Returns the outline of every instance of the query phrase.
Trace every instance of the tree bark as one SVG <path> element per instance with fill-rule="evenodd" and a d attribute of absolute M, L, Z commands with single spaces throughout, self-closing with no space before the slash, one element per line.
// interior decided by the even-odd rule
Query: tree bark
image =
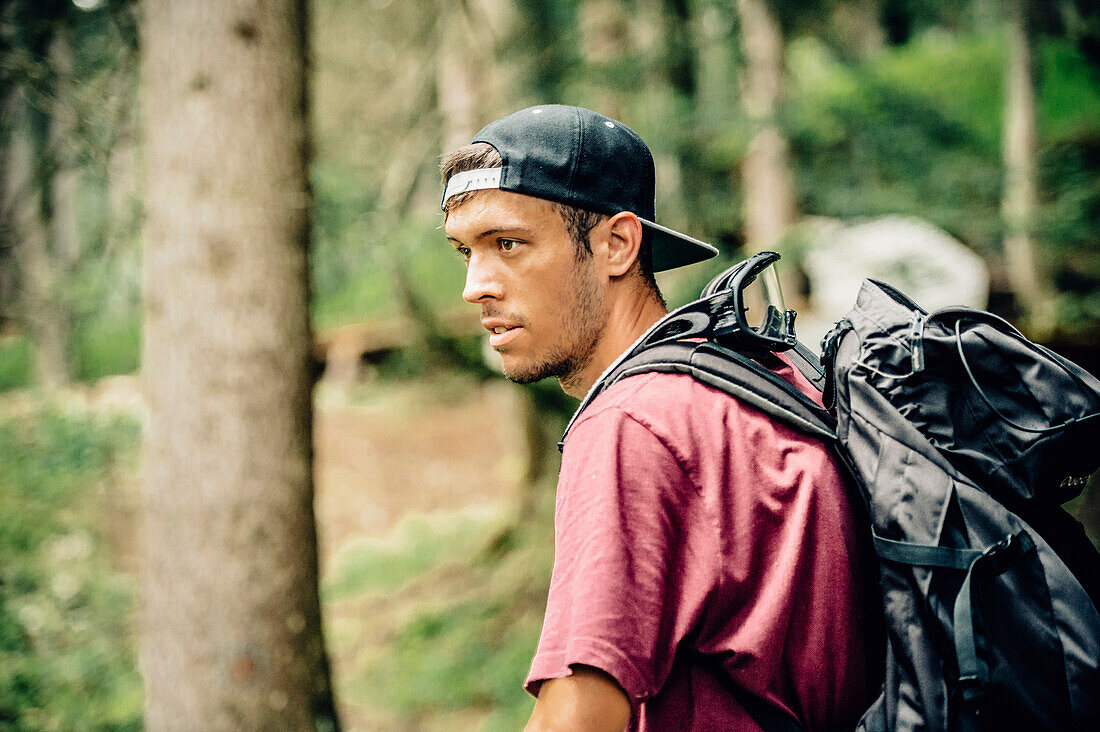
<path fill-rule="evenodd" d="M 143 372 L 149 408 L 143 513 L 143 604 L 141 664 L 146 686 L 146 726 L 151 730 L 334 730 L 337 724 L 321 630 L 312 478 L 309 290 L 307 253 L 310 219 L 305 0 L 206 0 L 187 3 L 152 0 L 144 4 L 142 26 L 144 124 L 147 162 L 144 286 L 145 338 Z"/>
<path fill-rule="evenodd" d="M 766 0 L 738 0 L 745 63 L 742 95 L 744 108 L 755 130 L 742 165 L 742 175 L 746 209 L 746 237 L 748 250 L 754 252 L 773 247 L 782 237 L 788 226 L 794 223 L 796 212 L 787 141 L 780 128 L 777 120 L 784 87 L 784 44 L 780 27 Z"/>
<path fill-rule="evenodd" d="M 12 130 L 5 171 L 5 207 L 9 213 L 14 259 L 19 271 L 18 315 L 31 339 L 35 382 L 43 389 L 52 390 L 70 383 L 72 373 L 69 344 L 71 313 L 64 305 L 62 292 L 63 274 L 58 262 L 51 256 L 49 219 L 45 216 L 43 178 L 36 172 L 40 167 L 40 158 L 46 145 L 42 135 L 37 134 L 24 88 L 17 88 L 12 93 L 11 103 L 16 123 Z"/>
<path fill-rule="evenodd" d="M 1045 280 L 1036 256 L 1032 233 L 1037 205 L 1035 84 L 1032 53 L 1032 41 L 1028 21 L 1027 0 L 1007 0 L 1008 17 L 1007 30 L 1008 37 L 1005 76 L 1005 107 L 1003 149 L 1005 176 L 1002 210 L 1006 232 L 1004 242 L 1005 260 L 1009 284 L 1030 330 L 1037 336 L 1050 332 L 1056 323 L 1050 285 Z"/>
<path fill-rule="evenodd" d="M 50 225 L 52 234 L 52 253 L 62 275 L 66 278 L 72 271 L 80 255 L 81 247 L 77 203 L 80 175 L 76 151 L 77 115 L 74 106 L 74 85 L 72 51 L 67 30 L 63 25 L 55 31 L 50 47 L 49 56 L 54 78 L 54 97 L 51 104 L 49 138 L 52 174 L 49 186 L 51 205 Z"/>
<path fill-rule="evenodd" d="M 608 75 L 608 67 L 631 52 L 631 10 L 629 6 L 615 0 L 590 0 L 579 4 L 577 9 L 580 37 L 580 55 L 587 67 L 586 76 L 598 85 L 600 98 L 599 111 L 609 117 L 622 120 L 625 116 L 627 95 Z"/>
<path fill-rule="evenodd" d="M 438 52 L 437 85 L 436 91 L 441 122 L 442 153 L 446 154 L 468 143 L 477 129 L 475 102 L 477 95 L 475 72 L 471 67 L 470 50 L 472 43 L 466 30 L 466 13 L 459 2 L 443 2 L 439 9 L 440 36 Z"/>
<path fill-rule="evenodd" d="M 134 67 L 136 63 L 130 60 L 129 54 L 137 52 L 134 48 L 124 56 L 110 83 L 107 118 L 112 126 L 112 134 L 107 152 L 106 169 L 107 197 L 104 234 L 108 253 L 113 254 L 132 241 L 139 222 L 140 194 L 138 188 L 140 174 L 137 153 L 138 121 L 135 84 L 136 75 Z"/>
<path fill-rule="evenodd" d="M 667 133 L 675 135 L 675 156 L 668 156 L 663 162 L 668 178 L 663 190 L 658 192 L 658 200 L 664 200 L 663 210 L 673 214 L 673 227 L 703 220 L 700 196 L 686 194 L 697 190 L 698 181 L 702 178 L 699 163 L 701 156 L 693 131 L 698 129 L 700 47 L 706 42 L 696 38 L 693 29 L 695 22 L 694 4 L 684 0 L 664 0 L 661 7 L 661 27 L 664 32 L 663 71 L 679 112 L 676 116 L 677 121 Z"/>
<path fill-rule="evenodd" d="M 835 5 L 833 11 L 832 24 L 838 34 L 845 49 L 857 60 L 869 60 L 878 57 L 885 51 L 887 43 L 886 33 L 880 18 L 879 0 L 852 0 Z"/>

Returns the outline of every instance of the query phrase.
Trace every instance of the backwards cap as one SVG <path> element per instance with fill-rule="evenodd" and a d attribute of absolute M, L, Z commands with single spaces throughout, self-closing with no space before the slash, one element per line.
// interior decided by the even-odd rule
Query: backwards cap
<path fill-rule="evenodd" d="M 455 195 L 480 189 L 497 189 L 529 195 L 608 215 L 626 211 L 634 213 L 651 233 L 653 270 L 661 271 L 699 262 L 714 256 L 719 252 L 713 246 L 655 223 L 655 175 L 652 154 L 640 137 L 626 125 L 584 108 L 561 105 L 542 105 L 519 111 L 492 122 L 474 136 L 472 143 L 483 142 L 495 148 L 503 160 L 503 167 L 458 172 L 448 180 L 441 206 Z"/>

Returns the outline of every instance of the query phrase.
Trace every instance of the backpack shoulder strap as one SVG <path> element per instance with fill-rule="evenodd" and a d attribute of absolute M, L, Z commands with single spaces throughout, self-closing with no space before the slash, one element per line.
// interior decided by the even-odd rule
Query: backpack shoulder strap
<path fill-rule="evenodd" d="M 827 384 L 827 378 L 818 358 L 801 343 L 796 341 L 794 347 L 785 353 L 791 362 L 814 387 L 820 392 L 824 392 Z"/>
<path fill-rule="evenodd" d="M 709 340 L 701 341 L 667 341 L 641 350 L 621 362 L 608 372 L 590 392 L 571 421 L 566 434 L 590 402 L 600 393 L 624 378 L 650 372 L 687 374 L 702 383 L 717 389 L 805 434 L 831 442 L 836 439 L 836 425 L 832 415 L 792 385 L 749 356 Z"/>

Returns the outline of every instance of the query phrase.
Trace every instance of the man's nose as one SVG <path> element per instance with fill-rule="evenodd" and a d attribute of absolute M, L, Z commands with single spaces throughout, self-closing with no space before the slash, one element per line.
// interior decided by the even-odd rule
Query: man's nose
<path fill-rule="evenodd" d="M 475 304 L 491 299 L 501 299 L 503 295 L 502 284 L 499 269 L 482 258 L 475 255 L 469 260 L 463 294 L 463 300 Z"/>

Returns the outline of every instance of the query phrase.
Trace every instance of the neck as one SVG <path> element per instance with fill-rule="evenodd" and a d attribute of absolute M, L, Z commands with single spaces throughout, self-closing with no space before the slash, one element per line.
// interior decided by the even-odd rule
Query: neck
<path fill-rule="evenodd" d="M 602 373 L 609 366 L 644 333 L 667 313 L 667 308 L 646 288 L 641 291 L 635 290 L 620 297 L 612 297 L 608 310 L 608 317 L 591 358 L 583 368 L 569 377 L 560 380 L 563 391 L 574 398 L 582 399 Z"/>

